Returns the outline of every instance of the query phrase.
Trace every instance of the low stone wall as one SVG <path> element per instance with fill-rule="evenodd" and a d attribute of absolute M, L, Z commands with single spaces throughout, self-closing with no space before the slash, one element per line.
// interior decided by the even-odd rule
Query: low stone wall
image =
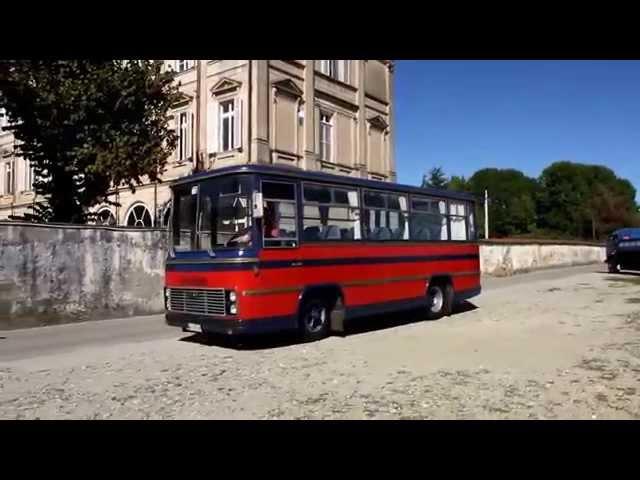
<path fill-rule="evenodd" d="M 166 252 L 166 232 L 159 230 L 144 230 L 83 226 L 60 226 L 7 223 L 0 222 L 0 329 L 29 327 L 39 325 L 157 313 L 163 311 L 164 264 Z"/>
<path fill-rule="evenodd" d="M 166 232 L 158 229 L 132 229 L 85 226 L 39 225 L 0 221 L 0 329 L 17 328 L 58 323 L 159 313 L 163 311 L 164 262 L 166 255 Z M 605 257 L 605 247 L 592 244 L 571 244 L 519 242 L 483 241 L 480 247 L 482 273 L 488 275 L 503 276 L 535 269 L 602 262 Z"/>
<path fill-rule="evenodd" d="M 568 243 L 564 244 L 552 243 L 529 243 L 482 242 L 480 246 L 481 270 L 483 274 L 494 276 L 507 276 L 528 271 L 540 269 L 566 266 L 581 265 L 604 262 L 606 255 L 604 246 L 595 244 L 581 243 Z"/>

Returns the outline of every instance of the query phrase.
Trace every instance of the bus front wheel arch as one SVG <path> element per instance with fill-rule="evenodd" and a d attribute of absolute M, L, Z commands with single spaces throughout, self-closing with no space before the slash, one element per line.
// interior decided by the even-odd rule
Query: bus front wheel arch
<path fill-rule="evenodd" d="M 434 277 L 429 282 L 426 293 L 427 301 L 427 319 L 431 320 L 435 320 L 452 314 L 454 303 L 454 299 L 455 295 L 451 279 L 447 277 Z"/>

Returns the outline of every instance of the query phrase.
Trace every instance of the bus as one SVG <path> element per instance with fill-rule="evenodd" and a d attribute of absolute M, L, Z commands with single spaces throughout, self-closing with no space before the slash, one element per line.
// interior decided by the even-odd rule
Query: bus
<path fill-rule="evenodd" d="M 353 319 L 384 313 L 421 308 L 430 320 L 450 315 L 456 303 L 480 294 L 480 267 L 475 220 L 475 196 L 466 193 L 401 185 L 394 183 L 303 170 L 292 167 L 268 165 L 245 165 L 222 168 L 195 174 L 172 183 L 172 208 L 165 276 L 166 323 L 189 332 L 208 334 L 254 334 L 289 330 L 298 332 L 304 341 L 318 340 L 331 334 L 345 332 L 345 324 Z"/>

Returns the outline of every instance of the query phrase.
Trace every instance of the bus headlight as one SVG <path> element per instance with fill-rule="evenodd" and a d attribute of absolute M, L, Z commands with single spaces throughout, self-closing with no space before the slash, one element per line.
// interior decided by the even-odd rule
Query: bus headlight
<path fill-rule="evenodd" d="M 227 292 L 227 310 L 228 314 L 235 315 L 237 314 L 237 295 L 235 291 L 231 290 Z"/>

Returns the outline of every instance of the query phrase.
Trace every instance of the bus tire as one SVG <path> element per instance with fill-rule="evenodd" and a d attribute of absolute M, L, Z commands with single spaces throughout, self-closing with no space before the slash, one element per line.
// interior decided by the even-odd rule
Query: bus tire
<path fill-rule="evenodd" d="M 313 342 L 324 338 L 329 335 L 330 327 L 330 309 L 327 301 L 321 298 L 313 297 L 305 301 L 300 309 L 299 322 L 299 327 L 302 340 L 306 342 Z"/>
<path fill-rule="evenodd" d="M 434 320 L 451 315 L 453 310 L 454 298 L 454 289 L 448 281 L 435 281 L 429 285 L 427 292 L 427 319 Z"/>

